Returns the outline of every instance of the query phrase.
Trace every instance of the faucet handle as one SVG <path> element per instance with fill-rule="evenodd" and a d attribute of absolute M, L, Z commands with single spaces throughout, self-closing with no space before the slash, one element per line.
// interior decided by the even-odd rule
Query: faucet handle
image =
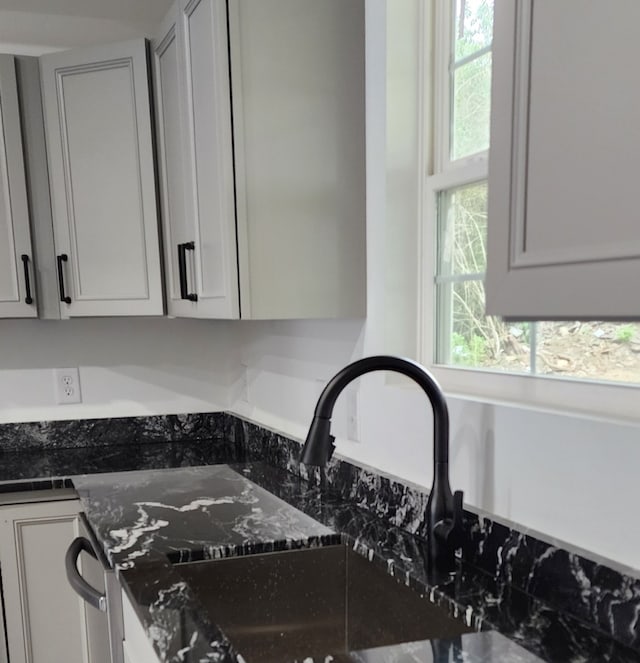
<path fill-rule="evenodd" d="M 463 491 L 456 491 L 453 496 L 453 510 L 451 516 L 439 521 L 434 528 L 434 534 L 439 537 L 442 542 L 446 543 L 449 548 L 453 549 L 457 548 L 461 544 L 463 521 Z"/>
<path fill-rule="evenodd" d="M 456 565 L 455 551 L 463 545 L 463 519 L 464 515 L 463 504 L 463 491 L 456 491 L 453 496 L 453 507 L 447 516 L 433 525 L 429 541 L 429 550 L 432 567 L 448 573 L 455 571 Z"/>

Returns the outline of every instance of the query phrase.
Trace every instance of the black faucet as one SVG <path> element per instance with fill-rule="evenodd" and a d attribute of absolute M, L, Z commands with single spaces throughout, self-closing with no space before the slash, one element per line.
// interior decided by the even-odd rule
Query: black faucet
<path fill-rule="evenodd" d="M 342 391 L 353 379 L 370 372 L 381 370 L 397 372 L 411 378 L 423 389 L 432 404 L 434 429 L 434 469 L 433 482 L 427 505 L 427 550 L 430 569 L 437 573 L 449 573 L 455 569 L 455 549 L 461 545 L 462 517 L 462 491 L 451 492 L 448 473 L 449 437 L 449 417 L 445 397 L 436 381 L 427 370 L 414 361 L 392 356 L 372 356 L 355 361 L 338 372 L 325 387 L 318 400 L 311 425 L 300 458 L 303 464 L 324 467 L 333 454 L 335 437 L 330 434 L 331 418 L 335 402 Z"/>

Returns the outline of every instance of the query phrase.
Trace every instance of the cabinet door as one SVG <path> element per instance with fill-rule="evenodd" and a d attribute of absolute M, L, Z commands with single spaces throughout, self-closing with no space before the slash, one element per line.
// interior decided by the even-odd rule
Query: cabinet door
<path fill-rule="evenodd" d="M 640 317 L 640 296 L 637 285 L 640 274 L 640 226 L 638 222 L 638 177 L 640 89 L 628 75 L 640 56 L 637 26 L 640 21 L 640 4 L 635 0 L 614 0 L 604 3 L 593 0 L 495 0 L 491 141 L 489 187 L 489 230 L 487 284 L 487 312 L 515 318 L 556 319 Z"/>
<path fill-rule="evenodd" d="M 156 103 L 158 152 L 166 275 L 167 311 L 170 316 L 192 317 L 198 314 L 199 303 L 183 297 L 184 291 L 195 294 L 196 290 L 193 257 L 193 252 L 183 249 L 186 260 L 184 273 L 180 274 L 179 263 L 180 247 L 195 240 L 195 225 L 193 215 L 187 215 L 185 197 L 190 194 L 191 180 L 187 166 L 185 125 L 186 119 L 184 41 L 180 20 L 181 10 L 177 1 L 164 20 L 157 39 L 153 43 L 153 61 Z M 181 279 L 187 280 L 181 285 Z"/>
<path fill-rule="evenodd" d="M 163 310 L 153 156 L 145 41 L 139 40 L 111 45 L 54 53 L 41 58 L 43 94 L 51 186 L 56 254 L 69 256 L 59 267 L 70 303 L 61 303 L 61 316 L 161 315 Z"/>
<path fill-rule="evenodd" d="M 162 209 L 167 271 L 168 315 L 211 318 L 239 318 L 239 307 L 229 75 L 226 3 L 222 0 L 177 0 L 165 19 L 158 38 L 153 44 Z M 184 266 L 180 270 L 180 252 Z"/>
<path fill-rule="evenodd" d="M 12 56 L 0 55 L 0 317 L 36 317 L 37 313 L 35 304 L 33 258 L 31 243 L 23 151 L 16 79 L 15 62 Z M 31 299 L 27 295 L 27 277 L 29 281 Z"/>
<path fill-rule="evenodd" d="M 182 0 L 180 24 L 184 40 L 183 56 L 184 62 L 187 173 L 190 182 L 185 200 L 187 216 L 194 224 L 193 268 L 198 299 L 195 313 L 197 317 L 239 318 L 239 307 L 232 136 L 226 1 L 222 0 Z"/>
<path fill-rule="evenodd" d="M 115 653 L 112 661 L 108 618 L 106 614 L 85 603 L 84 608 L 84 624 L 87 647 L 87 657 L 88 663 L 119 663 Z M 106 594 L 104 570 L 100 561 L 87 554 L 80 555 L 79 569 L 82 576 L 89 584 L 100 592 Z M 84 526 L 83 521 L 79 519 L 78 525 L 80 536 L 90 538 Z"/>
<path fill-rule="evenodd" d="M 9 656 L 11 663 L 48 663 L 60 661 L 67 663 L 107 663 L 104 657 L 91 657 L 87 635 L 91 615 L 86 612 L 92 609 L 73 592 L 66 578 L 64 562 L 66 550 L 79 531 L 79 503 L 75 500 L 55 502 L 46 502 L 0 507 L 0 556 Z"/>

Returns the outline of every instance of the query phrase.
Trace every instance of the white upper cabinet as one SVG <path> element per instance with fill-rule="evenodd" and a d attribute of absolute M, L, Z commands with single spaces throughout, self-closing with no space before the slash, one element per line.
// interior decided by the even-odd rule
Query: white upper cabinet
<path fill-rule="evenodd" d="M 545 319 L 567 319 L 640 318 L 640 230 L 638 198 L 638 167 L 640 151 L 640 88 L 629 74 L 640 58 L 637 27 L 640 23 L 640 4 L 635 0 L 614 0 L 605 3 L 598 0 L 495 0 L 491 144 L 489 175 L 489 228 L 487 286 L 487 312 L 514 318 Z"/>
<path fill-rule="evenodd" d="M 154 45 L 160 163 L 170 315 L 254 319 L 358 317 L 365 314 L 364 2 L 336 0 L 231 0 L 228 4 L 223 0 L 177 0 Z"/>
<path fill-rule="evenodd" d="M 55 53 L 41 57 L 41 69 L 55 242 L 62 317 L 85 316 L 162 315 L 163 308 L 153 154 L 145 41 L 136 41 Z"/>
<path fill-rule="evenodd" d="M 29 220 L 20 118 L 14 57 L 0 54 L 0 318 L 15 317 L 37 317 L 34 286 L 35 279 Z"/>
<path fill-rule="evenodd" d="M 169 315 L 193 317 L 239 318 L 239 311 L 230 96 L 226 9 L 225 2 L 208 0 L 181 1 L 174 6 L 165 20 L 159 39 L 154 44 L 154 56 L 163 219 L 167 273 L 167 300 Z"/>
<path fill-rule="evenodd" d="M 241 309 L 244 318 L 331 318 L 364 316 L 366 300 L 364 2 L 357 0 L 270 0 L 266 2 L 235 0 L 229 3 L 234 136 L 236 171 Z"/>

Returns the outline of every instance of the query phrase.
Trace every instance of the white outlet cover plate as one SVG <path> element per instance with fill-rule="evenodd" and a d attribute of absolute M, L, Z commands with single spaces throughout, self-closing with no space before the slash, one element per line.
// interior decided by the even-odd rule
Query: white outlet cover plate
<path fill-rule="evenodd" d="M 76 404 L 82 402 L 78 367 L 74 368 L 66 368 L 54 369 L 54 387 L 56 404 Z"/>

